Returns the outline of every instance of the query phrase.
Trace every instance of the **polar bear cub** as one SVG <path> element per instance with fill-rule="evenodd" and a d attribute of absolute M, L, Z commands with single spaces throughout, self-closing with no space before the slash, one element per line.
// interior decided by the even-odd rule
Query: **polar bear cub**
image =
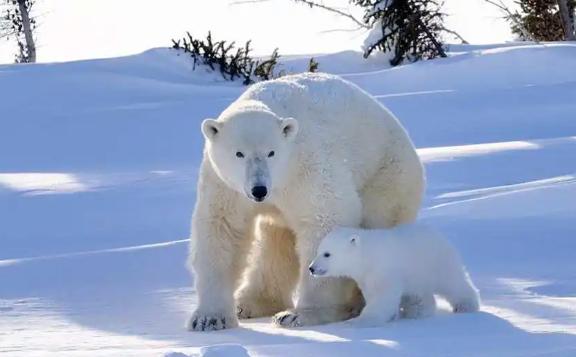
<path fill-rule="evenodd" d="M 312 276 L 333 277 L 348 277 L 354 279 L 364 294 L 366 305 L 361 315 L 355 320 L 365 325 L 377 325 L 391 321 L 399 317 L 416 318 L 432 315 L 436 309 L 435 294 L 445 298 L 450 304 L 454 312 L 471 312 L 479 310 L 479 294 L 469 277 L 456 250 L 438 233 L 423 225 L 417 224 L 409 224 L 390 229 L 378 229 L 370 230 L 341 227 L 334 230 L 323 239 L 317 251 L 317 255 L 308 268 Z"/>

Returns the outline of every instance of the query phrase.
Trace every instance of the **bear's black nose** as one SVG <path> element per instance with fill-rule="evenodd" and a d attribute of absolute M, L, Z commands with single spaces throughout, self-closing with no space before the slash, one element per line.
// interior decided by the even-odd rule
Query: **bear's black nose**
<path fill-rule="evenodd" d="M 310 266 L 309 269 L 310 273 L 313 274 L 314 274 L 315 270 L 316 269 L 312 266 Z"/>
<path fill-rule="evenodd" d="M 254 186 L 252 189 L 252 194 L 256 201 L 261 201 L 265 198 L 267 194 L 267 190 L 266 186 Z"/>

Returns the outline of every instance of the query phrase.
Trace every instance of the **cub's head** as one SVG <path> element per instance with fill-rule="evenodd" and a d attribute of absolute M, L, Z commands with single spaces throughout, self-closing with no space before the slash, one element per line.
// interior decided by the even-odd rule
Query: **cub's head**
<path fill-rule="evenodd" d="M 221 120 L 206 119 L 202 124 L 202 131 L 206 141 L 206 152 L 213 167 L 220 178 L 231 188 L 245 195 L 250 199 L 257 202 L 265 201 L 270 195 L 272 191 L 286 176 L 295 138 L 298 132 L 298 122 L 292 118 L 280 118 L 273 113 L 261 110 L 254 110 L 241 112 Z"/>
<path fill-rule="evenodd" d="M 362 259 L 359 249 L 361 239 L 359 230 L 350 228 L 341 227 L 334 230 L 327 235 L 321 242 L 315 258 L 309 266 L 310 273 L 314 276 L 341 277 L 353 277 L 353 272 L 360 262 L 358 259 Z"/>

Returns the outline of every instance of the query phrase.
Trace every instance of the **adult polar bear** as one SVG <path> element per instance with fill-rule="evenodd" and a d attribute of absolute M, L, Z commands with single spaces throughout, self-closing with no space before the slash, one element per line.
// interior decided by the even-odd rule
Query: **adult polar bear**
<path fill-rule="evenodd" d="M 217 120 L 207 119 L 201 124 L 206 143 L 198 181 L 198 197 L 193 217 L 191 247 L 189 263 L 195 274 L 198 305 L 189 322 L 189 330 L 217 330 L 238 325 L 238 318 L 275 315 L 274 322 L 283 327 L 303 326 L 344 320 L 357 315 L 363 306 L 363 299 L 356 285 L 350 280 L 332 278 L 312 279 L 307 270 L 321 238 L 336 225 L 376 228 L 389 227 L 414 220 L 420 207 L 424 186 L 423 168 L 412 143 L 402 126 L 391 113 L 360 88 L 335 76 L 307 73 L 254 84 L 221 114 Z M 297 285 L 298 299 L 294 308 L 292 296 Z"/>

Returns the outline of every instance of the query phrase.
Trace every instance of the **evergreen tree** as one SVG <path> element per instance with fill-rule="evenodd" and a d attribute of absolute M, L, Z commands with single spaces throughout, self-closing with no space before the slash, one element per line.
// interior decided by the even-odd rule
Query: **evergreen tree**
<path fill-rule="evenodd" d="M 440 33 L 444 30 L 443 23 L 444 14 L 440 12 L 441 3 L 436 0 L 351 0 L 353 4 L 359 5 L 365 9 L 364 22 L 373 28 L 364 45 L 364 57 L 368 57 L 374 50 L 379 50 L 393 53 L 390 63 L 394 66 L 406 61 L 412 62 L 421 59 L 428 59 L 438 57 L 446 57 L 440 37 Z"/>
<path fill-rule="evenodd" d="M 364 43 L 364 58 L 368 57 L 376 50 L 392 54 L 390 63 L 395 66 L 405 61 L 413 62 L 422 59 L 429 59 L 437 57 L 446 57 L 440 37 L 440 33 L 447 33 L 457 38 L 463 42 L 467 43 L 459 34 L 444 27 L 443 22 L 444 14 L 440 12 L 441 0 L 349 0 L 351 4 L 364 8 L 364 15 L 361 20 L 351 14 L 339 9 L 325 5 L 321 1 L 311 0 L 293 0 L 299 3 L 305 4 L 313 8 L 318 8 L 348 18 L 360 28 L 365 28 L 370 30 L 369 34 Z"/>
<path fill-rule="evenodd" d="M 521 40 L 528 40 L 523 29 L 529 33 L 533 40 L 540 41 L 551 41 L 574 40 L 574 13 L 576 6 L 576 0 L 520 0 L 516 3 L 520 6 L 520 11 L 517 16 L 517 21 L 512 24 L 512 30 Z"/>

